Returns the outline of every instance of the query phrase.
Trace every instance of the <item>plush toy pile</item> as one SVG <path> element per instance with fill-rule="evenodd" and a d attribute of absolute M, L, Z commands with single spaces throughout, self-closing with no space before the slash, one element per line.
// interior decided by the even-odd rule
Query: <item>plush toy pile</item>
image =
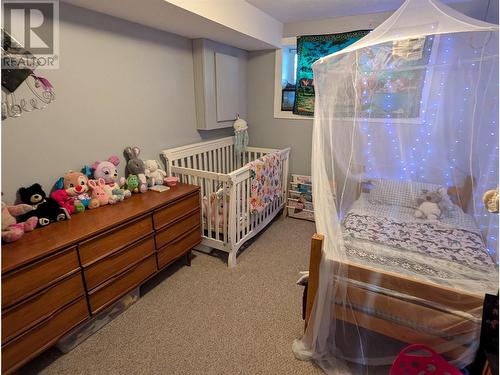
<path fill-rule="evenodd" d="M 127 161 L 126 171 L 127 177 L 120 176 L 118 169 L 120 162 L 118 156 L 113 155 L 103 161 L 96 161 L 89 166 L 85 166 L 79 171 L 70 170 L 57 180 L 48 196 L 40 184 L 36 183 L 28 187 L 21 187 L 18 191 L 19 205 L 8 205 L 2 201 L 2 242 L 12 242 L 21 238 L 25 232 L 31 231 L 37 227 L 46 226 L 53 222 L 70 219 L 71 215 L 81 213 L 88 209 L 93 209 L 110 204 L 116 204 L 128 198 L 134 193 L 143 193 L 147 191 L 148 186 L 163 185 L 167 173 L 161 168 L 159 161 L 149 159 L 145 162 L 139 158 L 140 147 L 134 146 L 125 148 L 124 155 Z"/>

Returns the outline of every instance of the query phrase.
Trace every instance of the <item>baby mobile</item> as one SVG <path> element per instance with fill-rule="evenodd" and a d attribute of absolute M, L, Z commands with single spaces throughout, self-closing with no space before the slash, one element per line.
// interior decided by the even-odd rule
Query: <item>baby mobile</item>
<path fill-rule="evenodd" d="M 233 125 L 235 137 L 234 145 L 235 143 L 235 149 L 238 155 L 244 153 L 249 142 L 248 129 L 248 125 L 245 120 L 240 118 L 238 113 Z"/>
<path fill-rule="evenodd" d="M 48 79 L 34 73 L 36 66 L 36 59 L 30 52 L 26 50 L 13 38 L 6 31 L 2 30 L 2 39 L 1 43 L 2 53 L 2 76 L 1 80 L 2 86 L 1 115 L 4 121 L 7 117 L 19 117 L 25 112 L 30 112 L 36 109 L 42 110 L 48 107 L 46 106 L 55 100 L 55 95 L 54 88 Z M 20 98 L 16 97 L 16 92 L 23 97 Z"/>

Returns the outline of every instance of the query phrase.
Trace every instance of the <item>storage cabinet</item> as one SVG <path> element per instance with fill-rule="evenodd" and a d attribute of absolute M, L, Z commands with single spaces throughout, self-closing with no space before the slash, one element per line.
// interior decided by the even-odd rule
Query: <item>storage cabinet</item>
<path fill-rule="evenodd" d="M 52 345 L 70 330 L 104 309 L 183 255 L 188 255 L 192 248 L 201 242 L 200 187 L 180 184 L 165 193 L 150 192 L 135 195 L 120 204 L 104 207 L 73 216 L 71 220 L 56 223 L 26 234 L 21 240 L 2 246 L 2 373 L 10 373 L 35 356 Z"/>
<path fill-rule="evenodd" d="M 197 124 L 197 128 L 201 130 L 207 130 L 223 128 L 232 126 L 237 114 L 244 118 L 246 117 L 246 91 L 247 81 L 246 74 L 247 52 L 239 49 L 205 39 L 195 39 L 193 43 L 194 71 Z"/>

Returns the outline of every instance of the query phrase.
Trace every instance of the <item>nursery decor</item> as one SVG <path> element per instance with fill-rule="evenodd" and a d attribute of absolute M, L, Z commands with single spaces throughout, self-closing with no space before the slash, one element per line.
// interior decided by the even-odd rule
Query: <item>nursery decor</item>
<path fill-rule="evenodd" d="M 234 130 L 235 138 L 234 146 L 235 144 L 235 151 L 239 154 L 243 153 L 246 149 L 248 145 L 249 141 L 248 130 L 248 125 L 245 120 L 240 118 L 239 114 L 238 114 L 233 126 Z"/>
<path fill-rule="evenodd" d="M 145 174 L 147 181 L 148 186 L 163 185 L 166 176 L 166 172 L 161 168 L 160 163 L 156 160 L 147 160 L 144 162 L 145 168 Z"/>
<path fill-rule="evenodd" d="M 169 176 L 165 178 L 164 181 L 167 185 L 167 186 L 172 187 L 176 186 L 179 179 L 177 176 Z"/>
<path fill-rule="evenodd" d="M 285 193 L 288 177 L 288 164 L 291 148 L 275 149 L 248 147 L 242 154 L 236 153 L 235 137 L 233 136 L 178 147 L 173 149 L 163 150 L 161 154 L 165 161 L 166 170 L 169 177 L 166 181 L 167 185 L 172 186 L 170 178 L 175 178 L 181 183 L 195 183 L 201 187 L 201 193 L 205 203 L 202 215 L 204 219 L 201 228 L 203 238 L 202 249 L 214 248 L 228 253 L 228 267 L 236 267 L 236 255 L 239 249 L 243 244 L 261 231 L 281 212 L 285 205 Z M 250 201 L 252 180 L 250 163 L 274 152 L 279 159 L 280 168 L 274 168 L 275 174 L 272 184 L 266 192 L 268 199 L 272 200 L 264 210 L 252 212 Z M 211 209 L 215 201 L 219 214 L 212 215 L 217 211 Z M 210 201 L 212 193 L 216 193 L 216 200 Z M 281 186 L 281 190 L 277 191 L 277 186 Z M 274 191 L 275 196 L 271 197 Z"/>
<path fill-rule="evenodd" d="M 65 189 L 58 189 L 53 191 L 50 195 L 50 197 L 56 201 L 59 205 L 61 207 L 67 210 L 70 215 L 74 213 L 75 213 L 76 209 L 75 208 L 75 199 L 68 194 Z M 77 212 L 81 212 L 84 210 L 81 210 Z"/>
<path fill-rule="evenodd" d="M 147 189 L 147 180 L 145 174 L 145 166 L 143 160 L 138 157 L 141 151 L 139 147 L 135 146 L 133 147 L 129 147 L 125 148 L 124 153 L 125 157 L 127 160 L 127 170 L 128 174 L 136 175 L 140 182 L 139 187 L 139 192 L 144 193 Z"/>
<path fill-rule="evenodd" d="M 117 200 L 112 199 L 106 188 L 106 184 L 104 178 L 100 178 L 97 180 L 89 180 L 88 183 L 91 190 L 91 196 L 92 200 L 97 202 L 99 204 L 94 204 L 89 207 L 91 208 L 95 208 L 103 206 L 109 204 L 113 204 L 117 202 Z"/>
<path fill-rule="evenodd" d="M 64 208 L 59 206 L 59 205 L 54 199 L 47 197 L 40 184 L 36 183 L 28 187 L 21 187 L 19 190 L 20 201 L 25 204 L 32 206 L 34 209 L 24 214 L 19 218 L 23 222 L 34 216 L 38 218 L 38 226 L 44 226 L 48 225 L 52 222 L 65 220 L 70 218 L 69 212 Z"/>
<path fill-rule="evenodd" d="M 127 178 L 126 181 L 126 187 L 130 192 L 134 193 L 138 193 L 140 192 L 139 185 L 140 187 L 140 182 L 138 176 L 130 174 Z"/>
<path fill-rule="evenodd" d="M 2 204 L 2 231 L 1 235 L 4 242 L 14 242 L 21 238 L 25 232 L 29 232 L 36 228 L 39 219 L 35 216 L 30 217 L 24 222 L 17 222 L 15 218 L 34 210 L 33 206 L 26 204 L 8 205 L 2 201 L 1 206 Z"/>
<path fill-rule="evenodd" d="M 417 208 L 414 213 L 415 217 L 423 219 L 433 220 L 437 220 L 441 216 L 442 210 L 441 208 L 442 204 L 442 196 L 447 193 L 444 189 L 440 189 L 436 191 L 429 191 L 425 189 L 422 189 L 421 194 L 417 199 Z"/>
<path fill-rule="evenodd" d="M 73 204 L 77 213 L 82 212 L 87 208 L 88 208 L 91 202 L 91 199 L 88 193 L 89 189 L 88 182 L 88 178 L 85 174 L 81 172 L 77 172 L 70 170 L 62 177 L 56 182 L 56 188 L 65 190 L 69 197 L 72 197 L 74 200 Z"/>
<path fill-rule="evenodd" d="M 115 203 L 131 196 L 131 191 L 122 188 L 127 180 L 123 177 L 119 177 L 117 166 L 120 164 L 119 158 L 115 155 L 111 155 L 107 160 L 94 162 L 92 166 L 94 179 L 104 179 L 106 184 L 105 188 L 110 198 L 110 203 Z"/>
<path fill-rule="evenodd" d="M 334 34 L 321 35 L 299 36 L 297 39 L 297 55 L 296 86 L 293 113 L 299 115 L 310 116 L 314 116 L 314 102 L 315 94 L 313 77 L 312 64 L 320 58 L 341 50 L 357 41 L 369 33 L 369 30 L 359 30 L 350 32 Z"/>
<path fill-rule="evenodd" d="M 484 193 L 483 197 L 483 201 L 486 208 L 490 213 L 498 213 L 499 211 L 499 189 L 498 187 L 495 189 L 489 190 Z"/>

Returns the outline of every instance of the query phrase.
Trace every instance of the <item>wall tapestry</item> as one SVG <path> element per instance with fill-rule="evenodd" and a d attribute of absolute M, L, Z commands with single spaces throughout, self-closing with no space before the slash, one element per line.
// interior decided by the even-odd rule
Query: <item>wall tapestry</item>
<path fill-rule="evenodd" d="M 318 59 L 338 51 L 350 45 L 369 33 L 369 30 L 359 30 L 350 32 L 334 34 L 309 36 L 299 36 L 297 39 L 297 63 L 295 100 L 293 113 L 299 115 L 314 116 L 314 87 L 312 65 Z"/>

